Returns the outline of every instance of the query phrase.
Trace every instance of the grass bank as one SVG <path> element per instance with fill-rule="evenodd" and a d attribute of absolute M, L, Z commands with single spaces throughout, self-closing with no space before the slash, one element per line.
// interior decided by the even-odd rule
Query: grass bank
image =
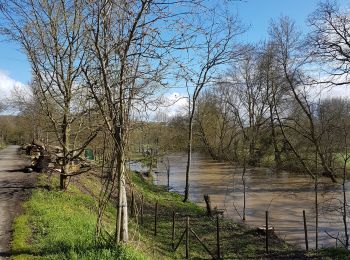
<path fill-rule="evenodd" d="M 57 189 L 58 181 L 55 177 L 51 178 L 43 174 L 39 178 L 39 188 L 34 190 L 31 197 L 24 205 L 24 213 L 15 219 L 12 249 L 14 259 L 183 259 L 185 255 L 185 243 L 181 243 L 177 251 L 173 253 L 172 246 L 172 212 L 176 211 L 176 244 L 185 228 L 185 216 L 189 215 L 191 228 L 195 231 L 214 256 L 216 252 L 216 223 L 215 218 L 206 217 L 204 209 L 192 203 L 182 203 L 183 197 L 179 194 L 168 192 L 162 187 L 153 185 L 150 181 L 137 174 L 131 173 L 129 177 L 129 193 L 133 190 L 135 202 L 135 216 L 130 219 L 130 243 L 126 246 L 117 247 L 104 244 L 96 244 L 94 239 L 96 218 L 96 197 L 100 187 L 99 178 L 91 174 L 81 176 L 72 181 L 67 191 L 62 192 Z M 224 259 L 264 259 L 285 258 L 295 259 L 316 258 L 345 259 L 350 256 L 346 252 L 325 250 L 318 253 L 311 252 L 307 255 L 302 251 L 285 243 L 276 237 L 270 237 L 270 253 L 266 255 L 264 236 L 245 226 L 235 223 L 230 220 L 220 218 L 220 248 Z M 210 259 L 210 256 L 193 236 L 190 236 L 190 259 Z M 105 227 L 112 233 L 115 221 L 115 209 L 111 204 L 106 212 Z M 154 235 L 154 219 L 155 203 L 158 203 L 158 217 L 157 236 Z M 143 197 L 143 224 L 141 224 L 141 203 Z"/>
<path fill-rule="evenodd" d="M 47 188 L 39 188 L 34 190 L 29 200 L 24 205 L 24 213 L 15 219 L 12 246 L 13 259 L 148 259 L 141 252 L 127 246 L 115 247 L 101 244 L 96 245 L 94 238 L 96 219 L 96 203 L 94 197 L 82 191 L 74 184 L 69 186 L 66 192 L 60 191 L 54 187 L 57 187 L 57 178 L 48 179 L 46 175 L 41 175 L 39 179 L 39 186 Z M 114 228 L 111 221 L 109 229 Z M 113 217 L 112 212 L 106 216 Z"/>

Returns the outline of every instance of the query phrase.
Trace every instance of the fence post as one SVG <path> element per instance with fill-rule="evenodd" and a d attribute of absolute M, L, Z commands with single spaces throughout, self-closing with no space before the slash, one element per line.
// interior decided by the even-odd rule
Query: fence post
<path fill-rule="evenodd" d="M 190 232 L 189 225 L 189 216 L 187 216 L 186 221 L 186 259 L 189 259 L 189 230 Z"/>
<path fill-rule="evenodd" d="M 172 226 L 172 248 L 174 251 L 175 245 L 175 211 L 173 211 L 172 216 L 172 223 L 173 221 Z"/>
<path fill-rule="evenodd" d="M 308 251 L 308 241 L 307 228 L 306 217 L 305 210 L 303 210 L 303 215 L 304 229 L 305 239 L 305 243 L 306 251 Z"/>
<path fill-rule="evenodd" d="M 157 229 L 158 213 L 158 204 L 156 201 L 155 208 L 154 225 L 154 236 L 157 236 Z"/>
<path fill-rule="evenodd" d="M 220 229 L 219 222 L 219 218 L 218 214 L 216 219 L 217 233 L 217 255 L 218 259 L 221 259 L 220 241 Z"/>
<path fill-rule="evenodd" d="M 268 244 L 268 236 L 269 238 L 268 232 L 269 228 L 268 223 L 268 211 L 266 211 L 266 253 L 270 252 L 269 251 Z"/>
<path fill-rule="evenodd" d="M 131 210 L 130 215 L 132 219 L 135 215 L 135 207 L 134 203 L 135 205 L 134 197 L 134 193 L 132 190 L 131 197 Z"/>
<path fill-rule="evenodd" d="M 141 225 L 145 224 L 144 223 L 143 209 L 144 205 L 144 197 L 142 194 L 141 201 L 141 207 L 140 212 L 141 210 L 140 214 L 141 212 Z"/>
<path fill-rule="evenodd" d="M 168 165 L 167 172 L 167 190 L 170 191 L 170 170 Z"/>

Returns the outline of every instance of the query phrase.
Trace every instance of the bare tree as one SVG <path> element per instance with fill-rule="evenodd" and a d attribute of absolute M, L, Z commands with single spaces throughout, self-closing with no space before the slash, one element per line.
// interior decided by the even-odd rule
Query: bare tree
<path fill-rule="evenodd" d="M 350 104 L 348 99 L 333 98 L 324 100 L 320 103 L 318 116 L 320 126 L 325 134 L 324 142 L 329 146 L 329 150 L 330 156 L 333 161 L 334 167 L 339 173 L 341 180 L 339 184 L 341 187 L 341 194 L 340 198 L 336 197 L 332 198 L 325 206 L 328 214 L 334 214 L 335 213 L 341 215 L 343 224 L 343 230 L 344 236 L 339 236 L 339 231 L 336 237 L 330 233 L 326 233 L 341 243 L 347 249 L 349 245 L 348 220 L 348 203 L 346 182 L 348 178 L 348 163 L 350 158 L 349 151 L 349 127 L 350 121 L 349 114 Z"/>
<path fill-rule="evenodd" d="M 278 117 L 280 125 L 286 127 L 303 138 L 313 146 L 320 161 L 324 175 L 328 176 L 334 183 L 336 181 L 333 170 L 327 161 L 324 150 L 320 141 L 320 134 L 317 130 L 314 109 L 314 105 L 310 100 L 308 93 L 310 85 L 309 80 L 310 76 L 306 76 L 306 71 L 305 67 L 310 61 L 310 56 L 305 52 L 306 46 L 300 34 L 295 28 L 294 24 L 288 17 L 281 17 L 278 22 L 273 22 L 270 27 L 270 32 L 271 40 L 276 47 L 278 56 L 278 60 L 283 72 L 283 80 L 290 91 L 293 105 L 292 107 L 296 109 L 294 113 L 294 117 L 289 116 L 285 117 L 285 121 L 281 120 L 281 111 Z M 302 159 L 301 153 L 297 151 L 296 146 L 292 143 L 285 130 L 281 128 L 281 132 L 295 155 L 305 170 L 310 176 L 315 177 L 307 164 L 304 157 Z M 293 121 L 293 124 L 287 124 L 288 121 Z"/>
<path fill-rule="evenodd" d="M 86 126 L 80 122 L 89 111 L 87 104 L 87 94 L 84 90 L 82 78 L 82 67 L 84 60 L 84 29 L 83 25 L 85 17 L 84 13 L 85 7 L 84 2 L 79 0 L 65 1 L 22 1 L 13 0 L 1 2 L 1 13 L 2 19 L 1 32 L 13 40 L 18 42 L 27 55 L 33 74 L 32 91 L 37 98 L 42 109 L 50 120 L 58 141 L 63 150 L 62 172 L 60 176 L 60 188 L 65 189 L 65 180 L 70 174 L 69 163 L 83 153 L 85 148 L 97 134 L 98 127 L 94 127 L 82 142 L 76 143 L 77 136 L 82 129 L 72 131 L 73 125 Z"/>
<path fill-rule="evenodd" d="M 281 157 L 282 149 L 281 144 L 280 146 L 281 141 L 276 120 L 275 107 L 279 107 L 283 102 L 283 98 L 288 92 L 288 88 L 286 88 L 281 75 L 283 74 L 278 64 L 276 52 L 276 49 L 273 43 L 267 41 L 261 48 L 259 58 L 259 62 L 260 80 L 263 82 L 264 94 L 266 98 L 266 102 L 268 107 L 268 111 L 270 134 L 272 142 L 274 153 L 274 159 L 276 167 L 281 167 L 282 160 Z"/>
<path fill-rule="evenodd" d="M 237 144 L 240 128 L 235 115 L 232 111 L 227 99 L 227 98 L 231 97 L 232 89 L 224 84 L 218 83 L 207 91 L 204 91 L 198 101 L 196 117 L 196 125 L 198 128 L 200 138 L 205 148 L 212 158 L 218 160 L 222 160 L 233 161 L 238 160 L 238 146 Z"/>
<path fill-rule="evenodd" d="M 350 26 L 349 28 L 350 21 L 349 10 L 340 10 L 335 1 L 324 1 L 319 3 L 317 10 L 309 16 L 309 26 L 311 27 L 311 31 L 308 36 L 308 43 L 311 47 L 311 53 L 316 60 L 322 66 L 321 73 L 322 78 L 320 81 L 327 84 L 344 85 L 349 84 L 350 80 L 349 77 L 350 67 L 349 69 L 350 57 L 349 51 L 350 47 Z"/>
<path fill-rule="evenodd" d="M 39 98 L 35 96 L 30 86 L 23 88 L 15 87 L 11 93 L 11 96 L 8 101 L 7 100 L 9 108 L 15 111 L 18 111 L 19 115 L 25 118 L 28 122 L 27 131 L 25 141 L 29 143 L 33 140 L 38 140 L 44 142 L 45 137 L 47 140 L 47 135 L 45 136 L 45 132 L 48 133 L 49 129 L 52 129 L 51 123 L 49 118 L 45 115 L 45 111 L 42 110 L 40 105 Z"/>
<path fill-rule="evenodd" d="M 84 72 L 87 83 L 102 116 L 109 136 L 113 141 L 111 160 L 109 171 L 110 180 L 109 185 L 103 187 L 104 196 L 107 200 L 114 191 L 118 192 L 115 242 L 128 242 L 128 221 L 126 184 L 126 169 L 125 165 L 130 133 L 133 128 L 132 117 L 143 112 L 157 96 L 156 92 L 160 86 L 166 85 L 164 72 L 170 69 L 170 60 L 174 59 L 173 51 L 176 50 L 175 46 L 181 46 L 186 38 L 186 32 L 180 33 L 188 28 L 182 27 L 183 23 L 180 18 L 190 14 L 190 12 L 184 12 L 182 8 L 186 5 L 196 4 L 196 1 L 176 1 L 169 3 L 165 1 L 154 2 L 150 0 L 136 1 L 110 1 L 106 0 L 89 3 L 87 28 L 88 34 L 86 45 L 87 53 L 87 61 L 84 67 Z"/>
<path fill-rule="evenodd" d="M 347 167 L 350 157 L 348 145 L 348 136 L 349 122 L 344 123 L 346 122 L 343 121 L 344 140 L 343 145 L 343 152 L 341 153 L 342 163 L 343 161 L 342 174 L 342 198 L 342 219 L 344 227 L 345 241 L 344 245 L 346 249 L 347 248 L 349 247 L 349 241 L 348 218 L 348 202 L 346 184 L 348 172 Z"/>
<path fill-rule="evenodd" d="M 206 20 L 201 17 L 197 17 L 195 24 L 196 39 L 191 41 L 192 46 L 188 46 L 187 52 L 194 55 L 187 54 L 191 58 L 186 62 L 179 63 L 181 70 L 180 76 L 183 80 L 188 92 L 188 138 L 187 153 L 186 176 L 184 195 L 184 202 L 188 201 L 189 195 L 189 181 L 191 162 L 193 138 L 193 123 L 198 99 L 202 90 L 207 86 L 214 82 L 219 73 L 219 69 L 231 62 L 237 54 L 237 47 L 234 43 L 236 36 L 244 32 L 237 18 L 233 18 L 227 14 L 222 15 L 212 10 L 207 9 Z"/>
<path fill-rule="evenodd" d="M 4 110 L 5 112 L 6 106 L 4 100 L 0 100 L 0 112 L 1 114 Z"/>
<path fill-rule="evenodd" d="M 317 81 L 325 87 L 332 87 L 335 85 L 345 85 L 349 84 L 349 70 L 350 54 L 349 56 L 350 42 L 349 25 L 350 19 L 348 10 L 341 10 L 335 1 L 324 1 L 319 3 L 317 10 L 310 15 L 308 20 L 311 30 L 308 36 L 308 44 L 311 46 L 310 51 L 320 68 L 321 74 L 321 79 Z M 347 163 L 349 159 L 348 153 L 347 126 L 348 122 L 340 119 L 341 125 L 335 124 L 331 127 L 331 131 L 325 131 L 327 140 L 328 160 L 333 163 L 337 158 L 336 154 L 340 153 L 343 164 L 342 171 L 342 188 L 343 194 L 342 209 L 345 239 L 344 243 L 340 240 L 347 249 L 349 245 L 349 239 L 347 221 L 347 206 L 346 189 Z M 338 142 L 333 140 L 335 136 L 341 136 L 344 138 L 340 142 L 341 149 L 337 151 L 332 150 Z M 337 104 L 333 107 L 328 106 L 328 110 L 326 114 L 334 115 L 331 111 L 338 107 Z M 337 128 L 344 130 L 335 135 L 334 131 L 337 131 Z M 334 120 L 329 119 L 327 125 Z"/>
<path fill-rule="evenodd" d="M 90 20 L 87 28 L 89 32 L 87 46 L 90 46 L 88 59 L 89 61 L 85 67 L 84 72 L 90 89 L 98 106 L 113 143 L 110 170 L 111 187 L 104 187 L 107 193 L 109 188 L 111 193 L 117 188 L 118 194 L 115 242 L 128 242 L 128 219 L 126 189 L 126 171 L 125 167 L 126 153 L 130 124 L 130 117 L 132 105 L 136 98 L 139 90 L 139 86 L 137 81 L 140 73 L 139 68 L 142 55 L 143 47 L 142 41 L 144 40 L 143 34 L 145 29 L 144 15 L 150 7 L 150 1 L 143 1 L 140 3 L 133 1 L 129 3 L 102 1 L 97 1 L 89 6 Z"/>
<path fill-rule="evenodd" d="M 249 52 L 240 61 L 232 73 L 232 88 L 234 88 L 233 92 L 238 97 L 228 101 L 239 122 L 242 133 L 249 152 L 247 163 L 254 166 L 258 163 L 260 156 L 257 155 L 257 145 L 263 129 L 266 125 L 268 108 L 266 87 L 265 89 L 263 80 L 257 51 L 253 48 L 249 48 Z M 262 148 L 258 150 L 261 152 Z"/>

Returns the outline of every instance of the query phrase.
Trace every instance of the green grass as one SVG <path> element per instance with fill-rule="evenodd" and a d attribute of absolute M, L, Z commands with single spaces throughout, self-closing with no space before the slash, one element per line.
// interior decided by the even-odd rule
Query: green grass
<path fill-rule="evenodd" d="M 313 250 L 308 253 L 307 255 L 311 258 L 330 259 L 339 260 L 343 260 L 350 259 L 350 252 L 344 248 L 325 248 L 317 251 Z"/>
<path fill-rule="evenodd" d="M 165 187 L 156 186 L 150 181 L 142 177 L 138 174 L 130 174 L 135 194 L 139 204 L 141 193 L 146 201 L 145 206 L 146 213 L 143 226 L 138 226 L 138 231 L 145 237 L 151 238 L 152 248 L 156 255 L 161 255 L 163 259 L 183 259 L 185 255 L 185 245 L 183 241 L 176 253 L 171 251 L 172 210 L 176 212 L 176 244 L 181 234 L 184 230 L 185 225 L 185 216 L 190 214 L 190 224 L 197 234 L 204 242 L 214 256 L 216 253 L 216 218 L 207 217 L 205 209 L 191 202 L 183 203 L 183 196 L 176 193 L 166 191 Z M 237 259 L 256 258 L 260 259 L 268 256 L 265 252 L 265 241 L 264 236 L 259 234 L 254 230 L 250 229 L 244 225 L 235 223 L 229 219 L 220 218 L 221 240 L 221 249 L 224 259 Z M 276 237 L 270 237 L 270 244 L 271 256 L 275 255 L 285 257 L 304 257 L 304 253 L 285 243 Z M 191 259 L 206 259 L 210 258 L 209 254 L 205 251 L 198 241 L 191 234 L 190 241 L 190 251 Z M 158 235 L 154 238 L 154 210 L 156 201 L 158 203 L 159 213 Z M 138 218 L 133 218 L 132 223 L 136 224 L 140 222 Z"/>
<path fill-rule="evenodd" d="M 137 161 L 141 163 L 146 167 L 149 167 L 151 164 L 152 162 L 153 166 L 156 165 L 157 161 L 157 156 L 148 156 L 150 155 L 144 156 L 142 153 L 136 152 L 130 154 L 130 159 L 134 161 Z"/>
<path fill-rule="evenodd" d="M 96 220 L 96 216 L 95 212 L 96 206 L 95 200 L 90 196 L 79 191 L 73 184 L 68 191 L 64 192 L 56 190 L 37 189 L 33 191 L 31 198 L 24 205 L 24 214 L 16 218 L 13 226 L 14 230 L 12 246 L 13 258 L 16 259 L 109 259 L 148 259 L 143 254 L 134 250 L 133 248 L 124 246 L 118 247 L 102 246 L 96 246 L 94 242 L 94 236 Z"/>
<path fill-rule="evenodd" d="M 153 204 L 157 202 L 160 206 L 164 206 L 170 209 L 176 210 L 185 214 L 195 214 L 204 215 L 205 209 L 191 202 L 183 203 L 183 196 L 177 193 L 173 192 L 168 192 L 165 187 L 154 185 L 151 180 L 143 178 L 140 174 L 131 173 L 130 176 L 132 185 L 134 189 L 139 196 L 143 195 L 147 202 Z"/>

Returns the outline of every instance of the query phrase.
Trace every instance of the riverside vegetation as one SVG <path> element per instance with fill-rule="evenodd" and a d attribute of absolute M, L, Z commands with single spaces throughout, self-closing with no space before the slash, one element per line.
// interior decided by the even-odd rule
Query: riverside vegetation
<path fill-rule="evenodd" d="M 67 191 L 63 192 L 58 189 L 59 180 L 57 176 L 44 174 L 40 174 L 37 185 L 28 201 L 23 205 L 23 214 L 17 217 L 13 225 L 12 255 L 14 259 L 177 259 L 183 259 L 185 252 L 184 242 L 174 253 L 171 246 L 172 211 L 176 211 L 176 243 L 185 225 L 184 216 L 190 215 L 193 228 L 205 242 L 211 251 L 215 253 L 216 226 L 215 219 L 205 216 L 205 209 L 190 202 L 182 203 L 183 196 L 172 192 L 168 192 L 164 187 L 154 185 L 151 179 L 147 179 L 136 173 L 131 172 L 129 189 L 134 190 L 136 205 L 136 217 L 129 219 L 131 242 L 127 245 L 114 245 L 106 243 L 97 243 L 94 239 L 97 206 L 96 201 L 100 187 L 99 178 L 96 174 L 90 173 L 73 180 Z M 270 253 L 266 255 L 264 236 L 257 234 L 255 230 L 227 219 L 221 219 L 221 251 L 224 259 L 239 259 L 250 258 L 265 259 L 278 257 L 303 259 L 316 258 L 344 259 L 350 257 L 346 250 L 338 249 L 326 249 L 316 252 L 312 251 L 308 253 L 285 243 L 275 236 L 270 239 Z M 190 249 L 190 259 L 205 259 L 210 258 L 201 245 L 191 236 Z M 103 220 L 106 228 L 106 232 L 112 232 L 115 224 L 115 208 L 112 202 L 107 206 L 107 212 Z M 154 237 L 154 205 L 157 201 L 159 212 L 158 234 Z M 143 225 L 140 224 L 139 206 L 142 194 L 144 199 L 144 218 Z"/>

